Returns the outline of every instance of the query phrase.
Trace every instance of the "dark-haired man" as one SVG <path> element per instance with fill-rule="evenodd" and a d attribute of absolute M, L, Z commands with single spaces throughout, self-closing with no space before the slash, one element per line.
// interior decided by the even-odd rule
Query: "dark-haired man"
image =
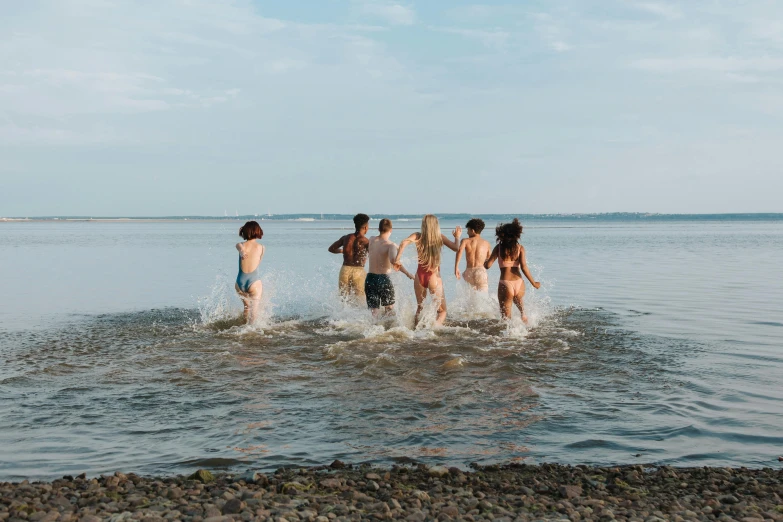
<path fill-rule="evenodd" d="M 393 263 L 397 255 L 398 245 L 391 241 L 392 221 L 384 217 L 379 224 L 379 235 L 369 238 L 369 263 L 368 272 L 365 282 L 365 292 L 368 306 L 375 317 L 383 307 L 385 313 L 392 311 L 395 301 L 395 290 L 389 274 L 394 271 Z M 413 280 L 413 276 L 402 266 L 400 271 Z"/>
<path fill-rule="evenodd" d="M 365 214 L 359 213 L 352 218 L 355 226 L 355 232 L 341 237 L 328 248 L 329 252 L 343 255 L 343 263 L 339 275 L 339 292 L 342 297 L 353 297 L 359 299 L 363 297 L 366 274 L 364 268 L 367 258 L 369 242 L 366 235 L 370 218 Z"/>
<path fill-rule="evenodd" d="M 486 269 L 484 267 L 484 262 L 489 258 L 492 248 L 489 242 L 481 238 L 481 233 L 485 227 L 484 221 L 475 217 L 467 222 L 466 227 L 469 237 L 462 240 L 456 255 L 455 264 L 455 277 L 460 280 L 459 264 L 463 251 L 466 253 L 467 268 L 462 275 L 465 281 L 475 290 L 484 292 L 488 292 L 488 277 Z"/>

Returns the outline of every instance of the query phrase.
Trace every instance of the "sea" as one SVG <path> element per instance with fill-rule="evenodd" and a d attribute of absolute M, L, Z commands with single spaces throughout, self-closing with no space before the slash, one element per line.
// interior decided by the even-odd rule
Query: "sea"
<path fill-rule="evenodd" d="M 453 276 L 453 252 L 443 249 L 443 268 L 448 314 L 445 327 L 433 328 L 435 303 L 428 300 L 420 327 L 412 328 L 415 305 L 412 282 L 396 273 L 396 316 L 375 320 L 365 308 L 341 301 L 336 290 L 341 257 L 327 252 L 328 245 L 353 229 L 348 215 L 259 216 L 267 252 L 260 270 L 264 287 L 263 311 L 257 324 L 242 325 L 240 302 L 235 293 L 238 231 L 245 218 L 96 219 L 0 220 L 0 480 L 51 479 L 65 474 L 127 472 L 149 475 L 177 475 L 203 468 L 236 472 L 327 464 L 336 459 L 385 465 L 418 462 L 468 468 L 474 463 L 519 462 L 565 464 L 782 467 L 783 446 L 783 215 L 607 215 L 522 216 L 528 263 L 541 288 L 526 287 L 525 305 L 530 322 L 500 320 L 495 291 L 499 274 L 497 264 L 490 272 L 490 293 L 478 295 Z M 395 242 L 418 230 L 421 216 L 392 216 Z M 468 215 L 443 215 L 440 222 L 444 233 L 466 222 Z M 494 225 L 513 216 L 486 216 L 485 238 L 494 241 Z M 402 259 L 411 271 L 417 266 L 412 247 Z"/>

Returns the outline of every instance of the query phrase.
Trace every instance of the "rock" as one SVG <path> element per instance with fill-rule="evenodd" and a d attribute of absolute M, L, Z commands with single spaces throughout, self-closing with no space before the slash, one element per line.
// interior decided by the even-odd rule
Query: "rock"
<path fill-rule="evenodd" d="M 377 491 L 381 488 L 380 487 L 376 481 L 370 480 L 366 485 L 366 489 L 372 491 Z"/>
<path fill-rule="evenodd" d="M 196 480 L 204 484 L 213 482 L 215 479 L 212 473 L 208 471 L 203 469 L 198 469 L 195 473 L 188 477 L 188 478 L 192 480 Z"/>
<path fill-rule="evenodd" d="M 457 506 L 447 505 L 449 506 L 445 506 L 441 509 L 441 513 L 442 513 L 452 518 L 457 518 L 460 514 L 459 510 Z"/>
<path fill-rule="evenodd" d="M 249 471 L 238 477 L 238 480 L 243 480 L 245 483 L 250 484 L 255 484 L 259 477 L 258 473 L 253 471 Z"/>
<path fill-rule="evenodd" d="M 229 514 L 236 514 L 240 513 L 246 504 L 240 500 L 235 498 L 226 501 L 222 508 L 222 514 L 226 515 Z"/>
<path fill-rule="evenodd" d="M 561 485 L 558 489 L 561 496 L 567 499 L 570 499 L 578 497 L 582 495 L 582 489 L 580 486 L 572 485 Z"/>
<path fill-rule="evenodd" d="M 493 506 L 493 504 L 486 500 L 482 500 L 478 503 L 478 507 L 482 510 L 491 510 Z"/>
<path fill-rule="evenodd" d="M 203 522 L 232 522 L 234 521 L 234 517 L 229 515 L 224 515 L 220 516 L 214 516 L 205 518 Z"/>
<path fill-rule="evenodd" d="M 732 495 L 723 495 L 718 497 L 718 500 L 723 504 L 731 505 L 736 504 L 740 501 L 736 497 Z"/>
<path fill-rule="evenodd" d="M 436 477 L 443 477 L 449 474 L 449 469 L 443 466 L 435 466 L 428 469 L 428 475 Z"/>
<path fill-rule="evenodd" d="M 339 460 L 335 460 L 330 464 L 330 468 L 335 469 L 345 469 L 346 466 L 345 463 Z"/>
<path fill-rule="evenodd" d="M 320 481 L 320 486 L 329 489 L 336 489 L 340 488 L 342 484 L 340 479 L 334 478 L 327 478 Z"/>
<path fill-rule="evenodd" d="M 428 501 L 431 499 L 430 498 L 429 494 L 423 491 L 419 490 L 413 490 L 411 493 L 412 496 L 417 499 L 421 501 Z"/>
<path fill-rule="evenodd" d="M 365 474 L 365 479 L 371 481 L 379 481 L 383 480 L 381 478 L 378 474 L 370 472 L 370 473 Z"/>
<path fill-rule="evenodd" d="M 102 522 L 102 518 L 92 515 L 87 515 L 80 518 L 81 522 Z"/>

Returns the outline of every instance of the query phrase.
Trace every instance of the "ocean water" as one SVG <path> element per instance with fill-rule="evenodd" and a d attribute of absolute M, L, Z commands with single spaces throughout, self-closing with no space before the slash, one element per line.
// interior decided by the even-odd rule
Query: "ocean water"
<path fill-rule="evenodd" d="M 433 330 L 428 324 L 435 312 L 429 303 L 422 328 L 411 329 L 415 304 L 411 281 L 397 275 L 398 317 L 379 321 L 337 299 L 336 283 L 341 257 L 327 253 L 327 246 L 351 227 L 347 221 L 263 222 L 267 252 L 261 271 L 265 290 L 263 319 L 255 326 L 240 325 L 240 303 L 233 291 L 238 221 L 0 223 L 0 479 L 50 478 L 69 473 L 99 474 L 119 470 L 148 474 L 186 473 L 200 467 L 240 470 L 323 464 L 335 459 L 389 463 L 406 459 L 466 467 L 472 462 L 518 461 L 607 464 L 644 463 L 778 467 L 783 447 L 783 220 L 718 218 L 708 220 L 682 218 L 659 221 L 538 219 L 527 224 L 523 238 L 533 274 L 544 284 L 539 291 L 527 286 L 526 305 L 532 325 L 500 322 L 494 295 L 499 269 L 490 270 L 490 295 L 475 295 L 452 276 L 453 255 L 445 249 L 443 270 L 449 313 L 446 327 Z M 393 238 L 398 241 L 419 226 L 415 220 L 396 220 Z M 407 267 L 416 268 L 412 250 L 404 256 Z M 491 240 L 492 221 L 483 236 Z M 443 221 L 444 230 L 459 223 Z"/>

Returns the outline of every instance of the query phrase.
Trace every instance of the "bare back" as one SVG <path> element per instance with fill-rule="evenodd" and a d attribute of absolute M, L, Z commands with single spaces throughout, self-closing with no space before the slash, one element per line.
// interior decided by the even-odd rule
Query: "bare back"
<path fill-rule="evenodd" d="M 259 266 L 263 257 L 264 251 L 264 247 L 253 239 L 241 243 L 237 243 L 236 248 L 238 250 L 240 257 L 240 267 L 243 273 L 250 273 L 255 271 Z"/>
<path fill-rule="evenodd" d="M 342 239 L 343 266 L 362 267 L 366 264 L 368 250 L 368 239 L 364 236 L 358 233 L 354 233 L 343 236 Z"/>
<path fill-rule="evenodd" d="M 396 257 L 398 248 L 394 242 L 381 236 L 375 236 L 369 239 L 368 253 L 369 257 L 369 263 L 368 272 L 372 274 L 390 274 L 393 270 L 393 262 Z"/>
<path fill-rule="evenodd" d="M 490 243 L 479 236 L 473 236 L 475 237 L 463 239 L 465 249 L 466 261 L 468 269 L 479 267 L 483 267 L 485 261 L 490 257 L 491 247 Z"/>

